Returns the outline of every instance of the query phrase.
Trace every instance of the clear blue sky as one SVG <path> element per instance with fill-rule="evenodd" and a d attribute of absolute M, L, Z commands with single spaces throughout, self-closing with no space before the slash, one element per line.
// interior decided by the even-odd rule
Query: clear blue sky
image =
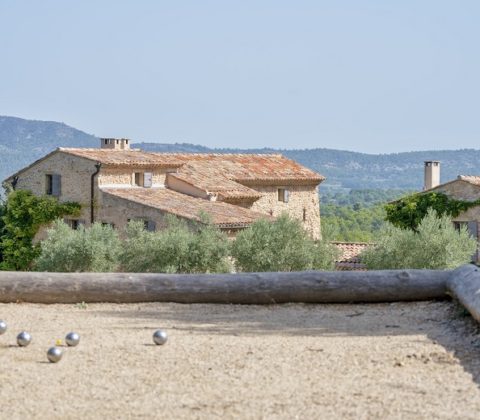
<path fill-rule="evenodd" d="M 98 136 L 125 136 L 137 141 L 188 142 L 210 146 L 300 148 L 327 147 L 374 153 L 431 149 L 480 148 L 480 1 L 476 0 L 330 0 L 284 0 L 98 1 L 0 0 L 0 114 L 33 119 L 61 121 Z"/>

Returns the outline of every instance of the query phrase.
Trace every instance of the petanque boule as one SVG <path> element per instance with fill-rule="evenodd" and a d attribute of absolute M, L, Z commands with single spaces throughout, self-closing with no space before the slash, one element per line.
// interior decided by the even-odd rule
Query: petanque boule
<path fill-rule="evenodd" d="M 0 335 L 4 334 L 6 332 L 7 328 L 7 323 L 5 321 L 1 320 L 0 321 Z"/>
<path fill-rule="evenodd" d="M 29 345 L 32 339 L 31 335 L 27 332 L 25 331 L 23 331 L 17 335 L 17 343 L 20 347 L 24 347 Z"/>
<path fill-rule="evenodd" d="M 47 352 L 47 356 L 48 360 L 52 363 L 56 363 L 61 360 L 63 353 L 62 349 L 58 347 L 54 346 L 56 347 L 51 347 Z"/>
<path fill-rule="evenodd" d="M 73 347 L 78 345 L 80 340 L 80 335 L 74 332 L 71 332 L 66 335 L 65 340 L 68 346 Z"/>
<path fill-rule="evenodd" d="M 155 344 L 160 345 L 164 345 L 167 341 L 167 335 L 165 331 L 161 330 L 158 330 L 154 332 L 153 336 L 153 340 Z"/>

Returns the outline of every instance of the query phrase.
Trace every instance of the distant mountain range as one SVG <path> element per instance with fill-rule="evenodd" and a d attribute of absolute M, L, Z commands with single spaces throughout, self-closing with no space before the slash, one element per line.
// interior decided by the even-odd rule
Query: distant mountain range
<path fill-rule="evenodd" d="M 420 190 L 423 184 L 423 161 L 428 160 L 441 160 L 442 183 L 453 179 L 459 174 L 480 174 L 480 150 L 466 149 L 450 151 L 426 151 L 376 155 L 322 148 L 298 150 L 264 149 L 212 149 L 207 147 L 185 143 L 134 143 L 133 147 L 140 148 L 147 151 L 166 152 L 210 152 L 221 153 L 232 152 L 255 153 L 281 153 L 318 172 L 328 178 L 322 185 L 322 189 L 334 190 L 363 189 L 399 189 Z M 0 116 L 0 181 L 11 174 L 58 147 L 99 147 L 99 138 L 58 122 L 28 120 L 12 117 Z"/>

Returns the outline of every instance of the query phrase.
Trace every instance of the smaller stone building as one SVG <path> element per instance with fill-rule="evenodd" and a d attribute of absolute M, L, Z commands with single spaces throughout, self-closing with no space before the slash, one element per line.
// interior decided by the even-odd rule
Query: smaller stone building
<path fill-rule="evenodd" d="M 313 238 L 320 239 L 320 219 L 318 185 L 324 180 L 323 176 L 279 154 L 211 154 L 155 153 L 131 149 L 129 139 L 101 139 L 100 149 L 76 148 L 59 148 L 6 179 L 14 188 L 30 190 L 37 195 L 52 195 L 63 201 L 75 201 L 82 205 L 81 216 L 65 220 L 74 228 L 81 224 L 89 225 L 94 222 L 102 222 L 122 229 L 130 220 L 143 220 L 148 230 L 160 230 L 165 224 L 165 215 L 172 214 L 190 221 L 199 221 L 202 213 L 208 214 L 215 225 L 233 236 L 239 229 L 243 229 L 260 218 L 274 218 L 285 212 L 300 221 Z"/>
<path fill-rule="evenodd" d="M 455 179 L 442 184 L 440 182 L 440 162 L 436 161 L 425 161 L 425 181 L 424 192 L 435 192 L 442 193 L 456 200 L 469 201 L 473 201 L 480 200 L 480 176 L 464 175 L 460 175 Z M 465 226 L 473 237 L 479 241 L 480 206 L 475 206 L 453 218 L 454 225 L 458 228 Z M 477 255 L 474 256 L 474 260 L 478 261 L 479 256 L 477 251 Z"/>

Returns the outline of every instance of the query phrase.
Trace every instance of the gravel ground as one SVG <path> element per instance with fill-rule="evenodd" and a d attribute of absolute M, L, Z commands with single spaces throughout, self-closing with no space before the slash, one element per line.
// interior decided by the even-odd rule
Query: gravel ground
<path fill-rule="evenodd" d="M 450 302 L 421 302 L 366 305 L 302 305 L 298 304 L 263 306 L 219 305 L 145 304 L 36 305 L 30 304 L 0 304 L 0 318 L 8 322 L 9 330 L 0 337 L 0 417 L 5 419 L 24 418 L 54 419 L 125 418 L 237 418 L 334 419 L 409 418 L 476 419 L 480 410 L 480 333 L 476 324 L 457 304 Z M 66 348 L 63 359 L 57 364 L 47 363 L 46 349 L 71 330 L 81 333 L 81 344 L 75 348 Z M 32 333 L 33 340 L 30 346 L 21 349 L 15 345 L 15 334 L 24 329 Z M 169 342 L 163 346 L 155 346 L 150 338 L 156 328 L 163 328 L 169 333 Z"/>

